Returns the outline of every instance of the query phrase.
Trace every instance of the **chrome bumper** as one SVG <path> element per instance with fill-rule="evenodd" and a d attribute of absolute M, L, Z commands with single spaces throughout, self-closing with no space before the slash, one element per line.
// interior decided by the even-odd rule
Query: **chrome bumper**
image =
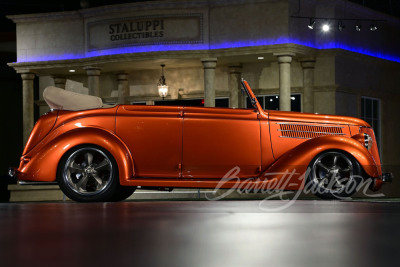
<path fill-rule="evenodd" d="M 385 183 L 391 183 L 393 181 L 394 175 L 391 173 L 383 173 L 382 176 L 382 181 Z"/>
<path fill-rule="evenodd" d="M 10 177 L 17 178 L 18 171 L 17 168 L 11 167 L 9 167 L 8 172 L 8 174 Z"/>
<path fill-rule="evenodd" d="M 19 185 L 56 185 L 59 183 L 55 182 L 50 182 L 32 181 L 24 181 L 23 179 L 23 175 L 20 175 L 21 173 L 18 169 L 14 167 L 10 167 L 8 170 L 8 175 L 11 177 L 16 178 Z M 21 179 L 22 177 L 22 180 L 18 180 Z"/>

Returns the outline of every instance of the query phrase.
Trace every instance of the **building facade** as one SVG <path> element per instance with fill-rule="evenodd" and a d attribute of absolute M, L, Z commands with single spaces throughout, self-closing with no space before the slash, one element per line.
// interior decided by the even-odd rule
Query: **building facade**
<path fill-rule="evenodd" d="M 400 141 L 394 127 L 400 124 L 399 114 L 400 92 L 400 38 L 400 20 L 347 1 L 315 0 L 300 1 L 294 0 L 194 0 L 169 0 L 140 2 L 83 9 L 75 11 L 39 14 L 9 16 L 17 25 L 17 62 L 9 63 L 21 77 L 23 84 L 23 138 L 25 143 L 35 122 L 35 108 L 40 115 L 49 109 L 40 96 L 45 87 L 52 85 L 76 92 L 100 96 L 105 103 L 157 104 L 164 105 L 172 104 L 213 106 L 246 107 L 246 100 L 240 91 L 240 81 L 242 77 L 247 80 L 266 109 L 276 109 L 353 116 L 365 119 L 374 127 L 380 146 L 383 164 L 389 166 L 397 172 L 400 164 Z M 157 83 L 161 74 L 161 64 L 165 64 L 165 76 L 170 90 L 164 100 L 158 94 Z M 324 18 L 331 28 L 328 32 L 322 30 L 322 19 L 317 20 L 313 30 L 306 27 L 313 18 Z M 371 31 L 369 20 L 378 21 L 378 30 Z M 343 18 L 344 30 L 337 30 L 338 18 Z M 362 22 L 362 31 L 355 31 L 355 23 Z M 391 188 L 393 194 L 397 194 L 400 190 Z"/>

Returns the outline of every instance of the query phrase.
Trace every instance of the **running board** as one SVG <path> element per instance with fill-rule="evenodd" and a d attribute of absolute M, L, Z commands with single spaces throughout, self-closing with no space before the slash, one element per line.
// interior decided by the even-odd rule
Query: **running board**
<path fill-rule="evenodd" d="M 44 182 L 28 181 L 18 181 L 18 184 L 23 186 L 28 185 L 26 186 L 37 185 L 39 186 L 44 185 L 58 185 L 58 183 L 56 182 Z"/>

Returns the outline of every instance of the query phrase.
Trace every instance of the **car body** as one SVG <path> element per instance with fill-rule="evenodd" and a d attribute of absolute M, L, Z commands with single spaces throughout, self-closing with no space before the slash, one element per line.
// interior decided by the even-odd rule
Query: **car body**
<path fill-rule="evenodd" d="M 322 190 L 315 194 L 325 198 L 347 197 L 354 193 L 340 191 L 357 176 L 372 180 L 371 189 L 378 190 L 383 183 L 391 179 L 390 174 L 382 174 L 380 159 L 374 133 L 370 125 L 362 120 L 350 117 L 266 110 L 262 109 L 247 82 L 242 79 L 242 85 L 254 107 L 246 109 L 159 106 L 117 105 L 112 107 L 75 110 L 54 109 L 41 117 L 36 124 L 24 149 L 19 168 L 11 169 L 10 174 L 25 182 L 57 182 L 67 196 L 77 201 L 100 201 L 121 200 L 130 195 L 136 187 L 167 188 L 236 188 L 240 187 L 288 190 L 302 190 L 308 183 Z"/>

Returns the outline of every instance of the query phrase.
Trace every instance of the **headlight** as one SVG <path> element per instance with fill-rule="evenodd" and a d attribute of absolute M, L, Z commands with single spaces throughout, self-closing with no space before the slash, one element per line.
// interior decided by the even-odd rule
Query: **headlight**
<path fill-rule="evenodd" d="M 371 149 L 373 142 L 373 140 L 371 136 L 366 133 L 364 133 L 364 146 L 369 150 Z"/>
<path fill-rule="evenodd" d="M 351 137 L 356 140 L 362 144 L 365 148 L 366 147 L 368 151 L 369 150 L 372 148 L 373 144 L 373 139 L 369 134 L 365 133 L 361 133 L 353 136 Z"/>

